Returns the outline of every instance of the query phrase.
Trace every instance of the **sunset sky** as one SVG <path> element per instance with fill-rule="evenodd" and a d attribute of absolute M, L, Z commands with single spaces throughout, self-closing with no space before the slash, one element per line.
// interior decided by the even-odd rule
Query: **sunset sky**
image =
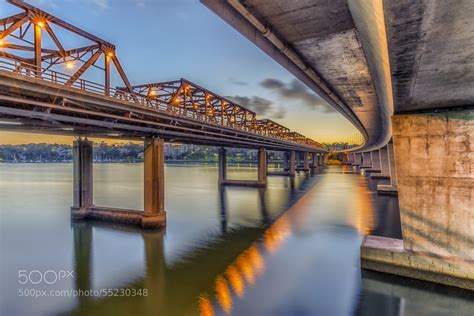
<path fill-rule="evenodd" d="M 116 52 L 132 84 L 162 81 L 186 78 L 220 95 L 231 97 L 239 104 L 254 109 L 261 118 L 270 118 L 288 127 L 320 142 L 329 142 L 347 139 L 357 131 L 350 123 L 284 69 L 196 0 L 163 0 L 159 1 L 145 0 L 29 0 L 28 2 L 116 45 Z M 9 144 L 43 142 L 70 143 L 73 138 L 56 136 L 5 132 L 0 132 L 0 144 Z M 20 11 L 5 2 L 0 2 L 0 16 L 4 17 Z"/>

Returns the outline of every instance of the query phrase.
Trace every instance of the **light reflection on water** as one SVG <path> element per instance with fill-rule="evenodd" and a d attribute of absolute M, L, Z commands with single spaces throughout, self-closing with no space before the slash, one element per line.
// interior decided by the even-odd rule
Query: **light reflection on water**
<path fill-rule="evenodd" d="M 71 165 L 56 164 L 40 165 L 0 165 L 1 265 L 1 315 L 38 315 L 61 314 L 95 315 L 325 315 L 373 314 L 368 307 L 381 302 L 380 296 L 388 298 L 383 306 L 389 315 L 389 307 L 397 311 L 419 305 L 406 303 L 418 299 L 403 292 L 404 305 L 389 295 L 383 280 L 379 276 L 375 287 L 370 278 L 361 279 L 359 263 L 359 246 L 363 235 L 377 229 L 381 216 L 373 206 L 381 207 L 370 191 L 368 180 L 349 169 L 329 168 L 324 173 L 309 177 L 299 174 L 293 183 L 288 177 L 270 177 L 267 189 L 240 188 L 232 187 L 218 189 L 215 166 L 166 166 L 166 205 L 168 224 L 165 231 L 144 231 L 133 227 L 99 222 L 70 222 L 69 211 L 71 200 Z M 142 193 L 142 166 L 138 164 L 96 164 L 94 168 L 96 205 L 141 209 L 143 204 Z M 39 289 L 148 289 L 148 296 L 108 297 L 42 297 L 37 299 L 18 297 L 18 269 L 34 270 L 74 270 L 76 278 L 63 280 L 53 285 L 40 284 L 33 287 Z M 463 297 L 440 295 L 444 304 L 464 303 L 458 314 L 464 314 L 472 305 Z M 249 178 L 257 176 L 255 170 L 248 168 L 231 168 L 230 177 Z"/>

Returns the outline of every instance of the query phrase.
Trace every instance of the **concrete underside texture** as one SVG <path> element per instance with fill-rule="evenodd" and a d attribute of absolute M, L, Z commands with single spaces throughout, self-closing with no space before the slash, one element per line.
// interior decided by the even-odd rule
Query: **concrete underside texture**
<path fill-rule="evenodd" d="M 410 276 L 428 279 L 423 275 L 429 272 L 431 281 L 473 289 L 474 273 L 474 210 L 473 206 L 474 180 L 474 143 L 471 138 L 474 133 L 474 109 L 425 114 L 397 115 L 393 117 L 393 138 L 397 168 L 400 212 L 403 240 L 403 248 L 394 254 L 389 244 L 384 250 L 384 244 L 371 252 L 369 244 L 365 245 L 366 250 L 363 258 L 381 265 L 388 262 L 386 257 L 391 258 L 389 264 L 397 269 L 412 270 Z"/>
<path fill-rule="evenodd" d="M 390 136 L 390 116 L 392 112 L 392 96 L 385 30 L 385 25 L 382 2 L 361 0 L 336 1 L 318 0 L 254 0 L 238 1 L 200 0 L 208 7 L 308 86 L 321 96 L 358 127 L 368 137 L 366 145 L 368 150 L 379 147 L 388 141 Z M 291 52 L 267 38 L 272 36 L 268 30 L 274 32 L 280 41 L 291 47 Z M 243 6 L 253 17 L 236 8 Z M 256 21 L 265 26 L 265 30 L 259 28 Z"/>

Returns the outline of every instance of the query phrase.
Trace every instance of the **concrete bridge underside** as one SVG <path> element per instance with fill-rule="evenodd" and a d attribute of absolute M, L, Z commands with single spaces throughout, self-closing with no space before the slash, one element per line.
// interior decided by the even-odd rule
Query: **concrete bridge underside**
<path fill-rule="evenodd" d="M 362 169 L 374 179 L 390 179 L 390 185 L 378 185 L 379 193 L 398 193 L 403 236 L 403 241 L 369 238 L 362 251 L 363 264 L 368 268 L 467 288 L 474 289 L 474 214 L 473 210 L 474 160 L 472 136 L 474 132 L 474 22 L 474 2 L 469 0 L 450 1 L 432 0 L 335 0 L 299 0 L 295 1 L 273 0 L 200 0 L 204 4 L 317 93 L 355 125 L 365 137 L 365 144 L 350 155 L 348 162 Z"/>

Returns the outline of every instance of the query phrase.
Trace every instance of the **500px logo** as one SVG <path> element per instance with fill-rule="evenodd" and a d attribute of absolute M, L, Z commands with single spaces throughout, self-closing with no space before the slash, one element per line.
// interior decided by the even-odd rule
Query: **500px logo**
<path fill-rule="evenodd" d="M 43 283 L 50 285 L 54 284 L 59 281 L 63 279 L 72 278 L 74 277 L 74 271 L 64 270 L 60 270 L 56 271 L 52 270 L 41 271 L 37 270 L 18 270 L 18 283 L 24 285 L 29 283 L 34 285 L 38 284 Z"/>

